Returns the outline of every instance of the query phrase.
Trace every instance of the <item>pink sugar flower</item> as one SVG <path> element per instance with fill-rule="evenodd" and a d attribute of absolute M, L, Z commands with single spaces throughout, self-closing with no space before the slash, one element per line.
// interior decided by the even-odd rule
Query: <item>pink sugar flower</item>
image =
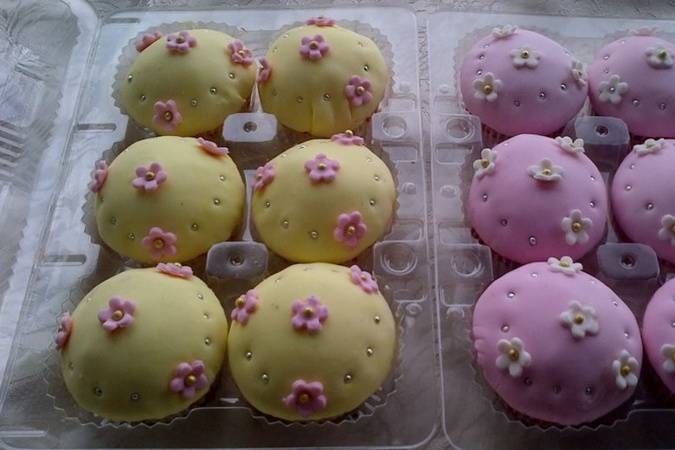
<path fill-rule="evenodd" d="M 358 245 L 358 241 L 364 236 L 367 231 L 367 227 L 360 212 L 356 211 L 348 214 L 344 213 L 338 216 L 337 226 L 334 230 L 334 235 L 335 239 L 341 242 L 348 247 L 353 249 Z"/>
<path fill-rule="evenodd" d="M 91 191 L 95 193 L 99 192 L 102 187 L 107 179 L 108 173 L 108 165 L 104 160 L 100 160 L 95 163 L 95 168 L 92 174 L 92 180 L 88 186 Z"/>
<path fill-rule="evenodd" d="M 175 234 L 170 232 L 166 232 L 159 227 L 153 227 L 149 230 L 149 234 L 143 238 L 142 242 L 145 247 L 148 248 L 154 260 L 158 260 L 165 256 L 174 256 L 176 253 L 176 247 L 175 245 L 177 238 Z"/>
<path fill-rule="evenodd" d="M 351 130 L 347 130 L 345 133 L 341 133 L 331 136 L 331 141 L 337 142 L 343 145 L 364 145 L 364 140 L 362 137 L 354 135 Z"/>
<path fill-rule="evenodd" d="M 294 329 L 300 331 L 305 329 L 310 333 L 316 333 L 320 331 L 322 327 L 322 323 L 328 318 L 328 311 L 327 307 L 321 304 L 318 298 L 314 296 L 311 296 L 304 300 L 295 300 L 292 305 L 292 311 L 293 315 L 291 321 Z"/>
<path fill-rule="evenodd" d="M 160 31 L 156 31 L 153 33 L 147 33 L 142 35 L 141 39 L 137 42 L 135 47 L 138 52 L 141 52 L 158 40 L 164 36 Z"/>
<path fill-rule="evenodd" d="M 313 37 L 306 36 L 301 39 L 301 45 L 299 51 L 303 58 L 313 60 L 319 60 L 328 52 L 330 47 L 323 37 L 324 36 L 318 34 Z"/>
<path fill-rule="evenodd" d="M 167 173 L 163 169 L 160 163 L 156 162 L 152 162 L 149 167 L 142 166 L 138 166 L 135 171 L 137 177 L 131 182 L 134 188 L 145 191 L 155 191 L 168 177 Z"/>
<path fill-rule="evenodd" d="M 153 123 L 162 129 L 169 132 L 173 131 L 182 123 L 183 119 L 181 114 L 178 110 L 175 101 L 170 99 L 165 102 L 157 101 L 154 105 Z"/>
<path fill-rule="evenodd" d="M 307 20 L 306 24 L 309 25 L 314 25 L 320 27 L 330 27 L 335 25 L 335 20 L 333 19 L 322 16 L 317 16 L 319 17 L 313 17 Z"/>
<path fill-rule="evenodd" d="M 370 273 L 362 270 L 356 265 L 352 265 L 350 268 L 351 272 L 350 277 L 352 282 L 357 285 L 365 292 L 369 294 L 373 293 L 377 293 L 379 288 L 377 282 Z"/>
<path fill-rule="evenodd" d="M 267 82 L 271 75 L 272 69 L 271 65 L 267 59 L 263 57 L 259 59 L 260 67 L 257 76 L 257 82 L 261 84 Z"/>
<path fill-rule="evenodd" d="M 243 42 L 239 40 L 234 40 L 228 44 L 228 48 L 231 53 L 230 57 L 233 64 L 240 64 L 247 67 L 253 63 L 254 59 L 251 51 L 247 48 L 245 46 Z"/>
<path fill-rule="evenodd" d="M 301 416 L 306 417 L 325 408 L 327 404 L 327 399 L 324 393 L 323 385 L 320 381 L 307 382 L 301 379 L 293 381 L 291 393 L 282 399 L 287 407 L 295 409 Z"/>
<path fill-rule="evenodd" d="M 254 191 L 259 191 L 263 189 L 272 182 L 275 176 L 275 170 L 273 164 L 268 162 L 263 166 L 257 168 L 256 171 L 254 186 Z"/>
<path fill-rule="evenodd" d="M 208 379 L 205 373 L 205 364 L 200 360 L 195 360 L 190 363 L 186 362 L 182 362 L 177 365 L 174 378 L 170 382 L 169 387 L 172 392 L 180 394 L 184 399 L 189 400 L 195 396 L 196 392 L 207 387 L 208 383 Z"/>
<path fill-rule="evenodd" d="M 198 137 L 197 140 L 201 149 L 212 155 L 217 156 L 223 156 L 229 154 L 229 149 L 226 147 L 218 147 L 215 142 Z"/>
<path fill-rule="evenodd" d="M 309 175 L 310 180 L 314 183 L 324 182 L 328 183 L 334 180 L 339 169 L 340 169 L 340 165 L 338 161 L 328 159 L 325 154 L 317 154 L 315 159 L 307 161 L 304 166 Z"/>
<path fill-rule="evenodd" d="M 177 34 L 171 34 L 167 36 L 167 40 L 166 47 L 168 49 L 173 53 L 177 53 L 184 54 L 190 51 L 190 49 L 196 46 L 197 42 L 196 38 L 192 36 L 186 31 L 182 31 Z"/>
<path fill-rule="evenodd" d="M 235 307 L 231 313 L 231 319 L 239 323 L 243 326 L 247 324 L 250 316 L 252 314 L 257 310 L 258 304 L 258 298 L 257 293 L 253 290 L 249 290 L 246 294 L 241 296 L 235 300 Z"/>
<path fill-rule="evenodd" d="M 72 319 L 69 313 L 65 312 L 60 318 L 56 336 L 55 341 L 57 349 L 60 349 L 66 346 L 72 331 L 73 323 Z"/>
<path fill-rule="evenodd" d="M 172 276 L 186 279 L 190 279 L 193 275 L 192 267 L 182 265 L 179 263 L 158 263 L 156 269 L 160 272 Z"/>
<path fill-rule="evenodd" d="M 119 328 L 126 328 L 132 325 L 134 321 L 135 302 L 131 300 L 125 300 L 118 296 L 114 296 L 109 300 L 108 307 L 99 311 L 98 318 L 106 332 L 112 332 Z"/>
<path fill-rule="evenodd" d="M 345 94 L 350 101 L 352 107 L 357 107 L 368 103 L 373 99 L 371 82 L 367 79 L 355 75 L 351 77 L 349 82 L 345 87 Z"/>

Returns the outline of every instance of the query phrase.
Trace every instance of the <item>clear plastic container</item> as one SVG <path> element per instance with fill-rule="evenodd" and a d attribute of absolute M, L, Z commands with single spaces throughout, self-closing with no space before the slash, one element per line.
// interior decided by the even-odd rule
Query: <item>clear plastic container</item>
<path fill-rule="evenodd" d="M 25 47 L 20 39 L 0 43 L 0 52 L 11 65 L 0 67 L 0 77 L 12 77 L 1 96 L 0 125 L 0 231 L 10 230 L 0 248 L 0 296 L 4 295 L 0 343 L 9 353 L 0 394 L 0 439 L 3 447 L 40 448 L 209 448 L 302 446 L 395 447 L 423 445 L 435 432 L 440 409 L 427 229 L 426 187 L 419 106 L 417 51 L 418 28 L 415 15 L 410 9 L 393 7 L 352 7 L 319 9 L 196 7 L 185 1 L 172 10 L 160 6 L 128 9 L 111 3 L 72 0 L 19 4 L 12 20 L 22 21 Z M 107 149 L 122 148 L 151 135 L 122 114 L 111 96 L 121 50 L 145 30 L 165 24 L 194 24 L 231 30 L 261 57 L 280 30 L 319 15 L 327 15 L 359 33 L 376 33 L 384 42 L 394 78 L 381 109 L 366 128 L 367 144 L 391 166 L 398 184 L 398 207 L 391 231 L 358 259 L 358 263 L 373 271 L 399 322 L 399 354 L 391 379 L 356 411 L 338 420 L 306 424 L 277 422 L 249 408 L 226 370 L 203 402 L 173 420 L 151 424 L 113 424 L 82 411 L 71 399 L 62 383 L 53 338 L 59 312 L 71 309 L 88 289 L 125 268 L 125 260 L 98 245 L 98 240 L 85 230 L 87 184 L 93 164 Z M 196 270 L 216 291 L 226 307 L 236 295 L 288 264 L 253 239 L 246 219 L 241 240 L 218 244 L 196 264 Z M 230 116 L 222 128 L 231 154 L 249 182 L 256 166 L 305 138 L 278 127 L 275 118 L 262 112 L 254 99 L 251 111 Z M 14 166 L 3 150 L 14 145 L 22 158 Z"/>
<path fill-rule="evenodd" d="M 443 403 L 443 432 L 452 446 L 465 449 L 525 449 L 672 448 L 675 442 L 672 424 L 675 414 L 671 396 L 662 388 L 646 362 L 636 394 L 630 403 L 594 423 L 578 427 L 543 426 L 525 422 L 514 416 L 485 383 L 473 361 L 473 344 L 470 337 L 473 306 L 484 289 L 494 280 L 514 268 L 513 263 L 506 263 L 473 237 L 465 208 L 473 171 L 471 165 L 484 147 L 493 146 L 504 138 L 482 130 L 478 118 L 467 114 L 463 107 L 457 81 L 458 67 L 462 57 L 478 38 L 490 33 L 493 27 L 509 24 L 541 32 L 564 45 L 584 63 L 590 64 L 596 50 L 621 36 L 643 27 L 657 27 L 656 34 L 673 41 L 673 22 L 575 17 L 562 17 L 441 11 L 431 17 L 428 27 L 430 88 L 431 98 L 431 179 L 436 291 L 440 335 L 441 383 Z M 640 321 L 647 303 L 658 286 L 672 274 L 672 267 L 661 265 L 652 249 L 640 244 L 621 242 L 610 220 L 606 237 L 598 248 L 582 259 L 584 270 L 606 283 L 625 301 Z M 587 116 L 584 111 L 566 127 L 563 134 L 584 139 L 587 155 L 596 163 L 606 181 L 610 180 L 623 158 L 631 148 L 631 138 L 624 123 L 615 118 Z"/>

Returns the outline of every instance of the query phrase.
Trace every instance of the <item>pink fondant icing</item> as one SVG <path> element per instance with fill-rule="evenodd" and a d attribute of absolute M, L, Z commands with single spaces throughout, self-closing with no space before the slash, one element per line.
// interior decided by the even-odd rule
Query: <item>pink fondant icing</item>
<path fill-rule="evenodd" d="M 513 34 L 500 38 L 492 34 L 478 41 L 469 51 L 464 58 L 460 73 L 460 88 L 465 105 L 468 111 L 480 117 L 483 123 L 500 133 L 511 136 L 522 133 L 551 134 L 559 130 L 579 112 L 585 100 L 587 92 L 587 85 L 576 81 L 572 70 L 575 59 L 566 49 L 550 39 L 532 31 L 517 29 Z M 501 82 L 497 94 L 497 98 L 491 101 L 475 97 L 474 81 L 490 72 Z M 514 65 L 514 58 L 510 53 L 514 50 L 528 48 L 534 50 L 540 56 L 535 68 L 524 66 Z"/>
<path fill-rule="evenodd" d="M 675 372 L 671 363 L 666 363 L 669 359 L 673 361 L 672 351 L 675 344 L 675 306 L 675 280 L 671 280 L 658 289 L 648 304 L 643 318 L 642 331 L 643 342 L 646 354 L 653 368 L 671 392 L 675 392 Z"/>
<path fill-rule="evenodd" d="M 619 406 L 633 394 L 634 386 L 629 383 L 622 389 L 614 371 L 614 361 L 619 361 L 623 349 L 641 365 L 642 348 L 637 321 L 630 310 L 610 288 L 588 274 L 580 272 L 570 276 L 551 269 L 548 263 L 541 262 L 525 265 L 494 281 L 480 297 L 475 307 L 473 319 L 473 334 L 477 363 L 488 383 L 510 407 L 532 418 L 564 425 L 572 425 L 593 421 Z M 593 309 L 598 327 L 597 333 L 576 338 L 561 319 L 561 314 L 568 310 L 572 300 Z M 498 367 L 497 360 L 502 353 L 498 347 L 500 340 L 510 341 L 517 337 L 530 358 L 515 377 L 505 368 Z"/>
<path fill-rule="evenodd" d="M 471 224 L 482 240 L 496 252 L 504 257 L 522 263 L 547 260 L 551 255 L 558 258 L 568 255 L 577 260 L 598 244 L 604 235 L 608 203 L 605 185 L 599 171 L 589 158 L 582 153 L 574 153 L 564 150 L 554 139 L 533 135 L 520 135 L 502 142 L 493 149 L 497 154 L 494 170 L 482 177 L 474 176 L 470 189 L 468 210 Z M 543 181 L 535 178 L 527 171 L 530 166 L 539 165 L 544 158 L 562 169 L 562 177 L 556 181 Z M 591 219 L 592 225 L 586 227 L 587 222 L 583 221 L 583 228 L 575 240 L 569 239 L 569 222 L 562 219 L 576 217 L 575 210 L 580 210 L 582 219 Z"/>
<path fill-rule="evenodd" d="M 667 222 L 665 232 L 659 232 L 664 228 L 663 217 L 669 215 L 675 215 L 675 197 L 672 193 L 675 189 L 675 180 L 672 169 L 675 165 L 675 140 L 665 140 L 660 144 L 661 148 L 640 154 L 638 145 L 624 160 L 617 171 L 612 183 L 611 194 L 614 216 L 620 228 L 631 240 L 651 246 L 660 258 L 675 264 L 675 246 L 668 237 L 668 233 L 675 237 L 675 229 L 672 234 Z"/>
<path fill-rule="evenodd" d="M 647 52 L 651 49 L 664 48 L 671 59 L 675 56 L 675 45 L 657 37 L 651 36 L 628 36 L 613 42 L 598 51 L 589 71 L 589 93 L 594 112 L 599 115 L 618 117 L 626 123 L 631 133 L 642 136 L 655 137 L 675 137 L 675 64 L 669 67 L 650 64 Z M 601 101 L 601 83 L 608 82 L 613 75 L 619 75 L 621 82 L 627 83 L 627 91 L 621 95 L 621 102 Z"/>

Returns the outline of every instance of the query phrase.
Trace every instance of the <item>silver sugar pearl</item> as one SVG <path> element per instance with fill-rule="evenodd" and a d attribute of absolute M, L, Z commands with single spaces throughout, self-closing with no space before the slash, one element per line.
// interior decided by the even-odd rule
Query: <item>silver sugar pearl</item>
<path fill-rule="evenodd" d="M 231 73 L 228 73 L 228 77 L 231 79 L 234 79 L 235 78 L 235 74 L 233 72 L 229 72 Z"/>
<path fill-rule="evenodd" d="M 503 326 L 502 324 L 501 331 L 504 332 L 508 332 L 510 328 L 509 325 L 505 324 Z"/>
<path fill-rule="evenodd" d="M 329 93 L 325 93 L 323 94 L 323 98 L 325 101 L 329 101 L 331 99 L 331 95 Z"/>
<path fill-rule="evenodd" d="M 133 241 L 134 239 L 135 241 L 135 234 L 133 233 L 129 233 L 127 237 L 128 239 Z"/>
<path fill-rule="evenodd" d="M 367 72 L 368 70 L 369 72 L 369 66 L 370 65 L 366 64 L 363 66 L 363 70 Z"/>
<path fill-rule="evenodd" d="M 203 300 L 204 299 L 204 295 L 202 293 L 198 293 L 197 296 L 197 297 L 199 300 Z"/>
<path fill-rule="evenodd" d="M 531 246 L 535 246 L 537 243 L 537 241 L 535 237 L 534 236 L 530 236 L 528 240 L 529 245 Z"/>
<path fill-rule="evenodd" d="M 366 350 L 366 353 L 368 357 L 372 356 L 374 354 L 374 350 L 370 347 L 369 346 Z"/>
<path fill-rule="evenodd" d="M 213 202 L 215 205 L 219 205 L 221 204 L 221 200 L 217 198 L 215 198 L 214 197 Z"/>
<path fill-rule="evenodd" d="M 288 220 L 284 220 L 281 222 L 281 226 L 286 229 L 289 227 L 289 222 Z"/>
<path fill-rule="evenodd" d="M 264 384 L 268 384 L 269 382 L 269 375 L 265 373 L 264 372 L 261 376 L 261 379 Z"/>
<path fill-rule="evenodd" d="M 353 379 L 353 376 L 350 374 L 348 373 L 344 375 L 344 383 L 351 383 Z"/>
<path fill-rule="evenodd" d="M 488 195 L 487 194 L 483 194 L 482 196 L 482 200 L 485 201 L 489 200 L 488 199 Z"/>
<path fill-rule="evenodd" d="M 248 360 L 251 360 L 252 356 L 252 352 L 251 351 L 247 351 L 245 354 L 245 358 Z"/>
<path fill-rule="evenodd" d="M 660 103 L 659 105 L 659 109 L 661 110 L 665 110 L 666 108 L 666 104 L 664 103 Z"/>
<path fill-rule="evenodd" d="M 652 210 L 654 208 L 654 204 L 650 202 L 651 203 L 647 203 L 646 208 L 648 210 Z"/>
<path fill-rule="evenodd" d="M 147 97 L 143 94 L 139 96 L 139 98 L 141 102 L 144 102 L 145 101 Z"/>
<path fill-rule="evenodd" d="M 140 396 L 141 397 L 139 393 L 134 392 L 130 394 L 130 400 L 132 401 L 136 401 L 140 400 Z"/>
<path fill-rule="evenodd" d="M 539 98 L 543 99 L 546 98 L 546 93 L 542 91 L 539 94 Z"/>
<path fill-rule="evenodd" d="M 375 315 L 373 319 L 376 324 L 379 324 L 381 320 L 380 316 L 379 315 Z"/>
<path fill-rule="evenodd" d="M 129 74 L 127 78 L 127 81 L 130 82 L 133 80 L 133 75 Z"/>
<path fill-rule="evenodd" d="M 192 99 L 191 99 L 190 103 L 192 107 L 196 107 L 198 104 L 198 99 L 194 98 Z"/>
<path fill-rule="evenodd" d="M 196 223 L 192 223 L 191 225 L 191 229 L 195 231 L 197 231 L 199 229 L 199 225 Z"/>
<path fill-rule="evenodd" d="M 296 102 L 298 103 L 302 103 L 304 99 L 303 98 L 302 96 L 297 96 L 296 98 Z"/>
<path fill-rule="evenodd" d="M 211 93 L 209 94 L 215 95 L 217 93 L 217 89 L 215 87 L 211 87 L 209 91 Z"/>
<path fill-rule="evenodd" d="M 101 388 L 99 387 L 95 387 L 94 390 L 94 394 L 99 397 L 101 397 L 103 394 L 103 392 Z"/>
<path fill-rule="evenodd" d="M 267 209 L 268 208 L 271 206 L 271 203 L 268 199 L 267 201 L 265 201 L 264 205 Z"/>
<path fill-rule="evenodd" d="M 110 219 L 110 223 L 113 225 L 115 225 L 117 222 L 117 218 L 114 216 L 113 215 Z"/>
<path fill-rule="evenodd" d="M 316 231 L 314 230 L 310 232 L 310 237 L 313 239 L 317 239 L 319 237 L 319 233 Z"/>
<path fill-rule="evenodd" d="M 207 337 L 204 340 L 205 345 L 207 345 L 207 346 L 211 344 L 211 338 Z"/>
<path fill-rule="evenodd" d="M 630 185 L 626 185 L 625 188 L 626 191 L 630 191 L 632 188 L 632 186 Z"/>
<path fill-rule="evenodd" d="M 511 291 L 510 290 L 507 294 L 507 297 L 510 298 L 514 298 L 515 296 L 515 292 Z"/>
<path fill-rule="evenodd" d="M 369 202 L 370 205 L 373 206 L 376 204 L 376 203 L 375 199 L 370 199 Z"/>
<path fill-rule="evenodd" d="M 639 99 L 633 99 L 632 102 L 633 106 L 639 106 L 640 102 Z"/>
<path fill-rule="evenodd" d="M 567 84 L 565 83 L 561 83 L 560 87 L 563 91 L 567 90 Z"/>

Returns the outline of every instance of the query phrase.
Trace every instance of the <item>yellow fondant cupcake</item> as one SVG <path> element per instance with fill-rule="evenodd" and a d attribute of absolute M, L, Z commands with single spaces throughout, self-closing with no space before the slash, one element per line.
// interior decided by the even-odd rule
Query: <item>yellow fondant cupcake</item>
<path fill-rule="evenodd" d="M 346 129 L 355 129 L 375 112 L 384 95 L 389 79 L 389 73 L 383 57 L 376 44 L 369 38 L 344 28 L 335 25 L 331 19 L 315 18 L 309 20 L 307 25 L 288 30 L 272 43 L 265 58 L 261 60 L 261 69 L 258 75 L 258 87 L 263 108 L 267 112 L 275 115 L 281 124 L 296 131 L 307 132 L 316 136 L 327 137 Z"/>
<path fill-rule="evenodd" d="M 207 251 L 213 244 L 229 239 L 241 221 L 245 200 L 245 189 L 240 173 L 224 147 L 219 147 L 214 143 L 201 138 L 157 137 L 136 142 L 120 154 L 109 166 L 104 162 L 98 162 L 90 189 L 96 193 L 96 220 L 100 236 L 105 243 L 120 254 L 144 263 L 156 261 L 187 261 Z"/>
<path fill-rule="evenodd" d="M 353 258 L 370 246 L 386 232 L 392 220 L 396 199 L 396 190 L 392 175 L 385 163 L 364 146 L 361 138 L 349 132 L 333 136 L 332 140 L 320 139 L 308 141 L 289 149 L 257 170 L 252 201 L 252 216 L 257 232 L 268 247 L 286 259 L 298 262 L 314 262 L 319 261 L 340 263 Z"/>
<path fill-rule="evenodd" d="M 67 312 L 61 319 L 55 343 L 60 354 L 61 371 L 68 390 L 83 409 L 113 421 L 157 420 L 180 412 L 205 395 L 211 385 L 215 381 L 224 359 L 228 328 L 224 312 L 214 293 L 185 266 L 161 263 L 155 268 L 128 270 L 101 283 L 85 296 L 70 316 Z"/>
<path fill-rule="evenodd" d="M 248 103 L 255 81 L 255 66 L 253 56 L 243 43 L 226 34 L 213 30 L 195 29 L 163 36 L 159 32 L 144 35 L 136 46 L 139 54 L 134 61 L 120 87 L 121 102 L 126 112 L 137 122 L 161 135 L 193 136 L 215 129 L 220 126 L 228 115 L 241 111 Z"/>
<path fill-rule="evenodd" d="M 255 288 L 236 300 L 228 342 L 229 365 L 234 379 L 247 401 L 263 413 L 287 420 L 317 420 L 336 417 L 354 410 L 381 386 L 390 372 L 395 355 L 396 339 L 394 318 L 374 279 L 355 265 L 350 268 L 324 263 L 294 265 L 266 279 Z"/>

